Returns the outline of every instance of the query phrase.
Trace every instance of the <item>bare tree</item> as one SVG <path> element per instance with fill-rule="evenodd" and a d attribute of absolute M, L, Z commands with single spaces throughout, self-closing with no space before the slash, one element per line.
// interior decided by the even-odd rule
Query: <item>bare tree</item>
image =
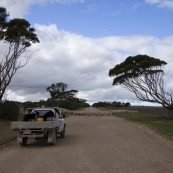
<path fill-rule="evenodd" d="M 169 110 L 170 115 L 169 113 L 171 119 L 173 119 L 173 106 L 172 101 L 173 97 L 173 93 L 168 92 L 165 88 L 164 77 L 165 73 L 163 69 L 164 69 L 164 65 L 168 64 L 167 63 L 158 59 L 144 55 L 138 55 L 133 57 L 131 56 L 127 57 L 125 61 L 120 64 L 116 65 L 113 69 L 110 69 L 109 74 L 109 76 L 115 76 L 114 80 L 113 81 L 113 85 L 120 85 L 126 89 L 127 89 L 135 94 L 138 99 L 143 101 L 150 102 L 154 102 L 160 104 L 165 108 Z"/>
<path fill-rule="evenodd" d="M 4 8 L 0 8 L 0 31 L 1 41 L 8 45 L 7 51 L 3 54 L 1 52 L 0 57 L 0 102 L 2 99 L 7 87 L 10 83 L 14 75 L 18 69 L 24 67 L 28 62 L 31 57 L 31 54 L 27 55 L 26 53 L 28 52 L 28 47 L 30 47 L 32 43 L 37 43 L 40 41 L 39 40 L 34 32 L 36 32 L 34 28 L 30 27 L 30 23 L 24 19 L 13 19 L 8 22 L 7 23 L 6 19 L 8 16 L 6 12 L 6 8 L 4 11 Z"/>

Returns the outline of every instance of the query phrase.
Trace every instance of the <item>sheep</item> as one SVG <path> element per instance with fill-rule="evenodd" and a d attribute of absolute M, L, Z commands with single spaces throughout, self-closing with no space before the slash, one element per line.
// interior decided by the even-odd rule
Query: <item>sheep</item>
<path fill-rule="evenodd" d="M 125 110 L 121 109 L 117 110 L 103 111 L 101 111 L 97 110 L 99 111 L 90 112 L 83 110 L 85 111 L 70 111 L 66 109 L 62 108 L 61 109 L 63 113 L 65 113 L 76 116 L 109 116 L 114 114 L 118 114 L 131 113 L 137 113 L 137 111 L 131 110 Z"/>

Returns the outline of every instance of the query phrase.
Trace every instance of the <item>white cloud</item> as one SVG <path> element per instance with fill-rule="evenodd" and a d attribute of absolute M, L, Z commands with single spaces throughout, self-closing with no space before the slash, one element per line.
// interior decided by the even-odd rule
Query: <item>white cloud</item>
<path fill-rule="evenodd" d="M 112 86 L 113 79 L 108 76 L 109 69 L 113 68 L 117 64 L 125 60 L 126 57 L 141 54 L 146 54 L 165 61 L 168 62 L 167 68 L 169 72 L 166 79 L 168 89 L 172 87 L 173 79 L 172 81 L 173 68 L 172 70 L 173 62 L 172 58 L 173 56 L 173 37 L 168 37 L 160 39 L 150 36 L 145 36 L 137 35 L 126 37 L 115 36 L 99 38 L 91 38 L 61 30 L 58 30 L 57 26 L 53 24 L 48 26 L 44 25 L 37 25 L 34 26 L 41 43 L 32 45 L 30 51 L 38 50 L 34 55 L 28 64 L 28 65 L 18 71 L 14 77 L 8 89 L 10 90 L 8 97 L 10 99 L 14 99 L 20 101 L 28 101 L 26 100 L 38 101 L 42 99 L 47 99 L 49 95 L 45 88 L 49 86 L 53 83 L 62 82 L 68 84 L 68 89 L 77 89 L 79 92 L 77 96 L 89 101 L 87 102 L 122 100 L 128 100 L 135 103 L 136 99 L 133 93 L 128 92 L 119 86 Z"/>
<path fill-rule="evenodd" d="M 98 4 L 90 4 L 92 5 L 88 5 L 86 10 L 82 11 L 85 12 L 91 12 L 99 10 L 97 9 L 100 8 L 100 5 Z"/>
<path fill-rule="evenodd" d="M 9 13 L 10 11 L 10 18 L 20 18 L 24 16 L 26 14 L 27 14 L 30 7 L 30 6 L 34 4 L 45 5 L 48 3 L 60 3 L 64 4 L 73 3 L 84 3 L 84 0 L 1 0 L 0 2 L 0 6 L 6 8 Z"/>
<path fill-rule="evenodd" d="M 173 0 L 145 0 L 145 2 L 152 4 L 156 4 L 160 7 L 162 7 L 173 8 Z"/>
<path fill-rule="evenodd" d="M 163 1 L 161 0 L 146 0 L 144 1 L 151 4 L 155 4 L 160 3 Z"/>

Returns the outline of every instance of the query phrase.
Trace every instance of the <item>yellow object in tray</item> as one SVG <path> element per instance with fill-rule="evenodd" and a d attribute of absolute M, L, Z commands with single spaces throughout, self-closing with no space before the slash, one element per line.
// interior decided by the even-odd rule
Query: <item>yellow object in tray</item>
<path fill-rule="evenodd" d="M 41 122 L 39 121 L 44 121 L 44 119 L 42 118 L 37 118 L 37 121 Z"/>

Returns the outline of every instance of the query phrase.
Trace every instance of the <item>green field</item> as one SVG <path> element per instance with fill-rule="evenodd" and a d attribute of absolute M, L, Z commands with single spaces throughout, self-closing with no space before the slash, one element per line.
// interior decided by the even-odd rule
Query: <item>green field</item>
<path fill-rule="evenodd" d="M 166 119 L 164 118 L 153 116 L 142 114 L 131 114 L 127 113 L 129 114 L 117 114 L 114 116 L 121 118 L 123 118 L 132 122 L 140 123 L 145 125 L 153 130 L 158 134 L 161 136 L 163 136 L 172 141 L 173 141 L 173 121 L 171 120 Z"/>

